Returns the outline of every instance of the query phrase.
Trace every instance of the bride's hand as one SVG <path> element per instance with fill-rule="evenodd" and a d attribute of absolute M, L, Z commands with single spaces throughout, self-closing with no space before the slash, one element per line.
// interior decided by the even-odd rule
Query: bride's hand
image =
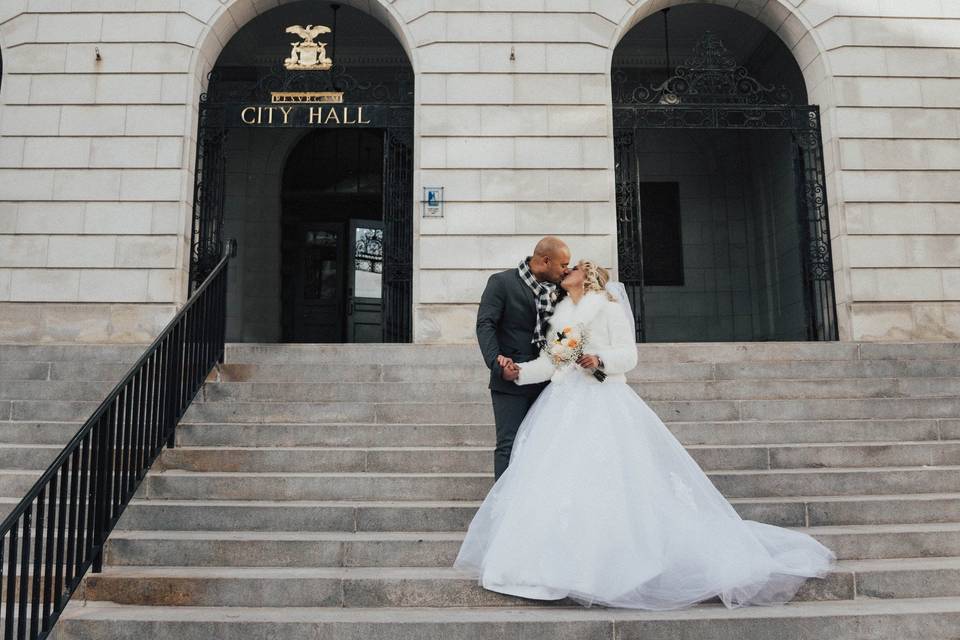
<path fill-rule="evenodd" d="M 596 369 L 600 367 L 600 359 L 598 356 L 589 354 L 584 354 L 577 362 L 578 365 L 584 368 L 589 369 Z"/>

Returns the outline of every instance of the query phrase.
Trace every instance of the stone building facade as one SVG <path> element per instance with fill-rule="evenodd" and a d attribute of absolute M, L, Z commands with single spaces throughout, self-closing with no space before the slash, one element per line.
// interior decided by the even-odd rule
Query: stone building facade
<path fill-rule="evenodd" d="M 672 9 L 675 61 L 693 52 L 697 32 L 715 27 L 743 65 L 773 83 L 791 75 L 776 65 L 787 52 L 805 104 L 819 105 L 823 166 L 835 331 L 838 340 L 957 340 L 960 327 L 960 3 L 954 0 L 720 0 L 706 4 L 663 0 L 349 0 L 344 2 L 342 52 L 361 66 L 405 57 L 413 77 L 410 338 L 418 343 L 471 341 L 476 306 L 488 273 L 514 265 L 544 233 L 566 237 L 575 254 L 617 268 L 624 257 L 618 243 L 618 194 L 612 65 L 656 69 L 670 62 L 659 55 L 662 9 Z M 311 0 L 2 0 L 0 15 L 0 342 L 145 342 L 159 331 L 189 293 L 200 104 L 213 68 L 261 40 L 272 15 L 302 23 L 328 19 L 328 3 Z M 651 152 L 637 160 L 639 172 L 679 186 L 683 285 L 649 285 L 644 291 L 650 340 L 803 339 L 800 269 L 804 245 L 779 230 L 796 218 L 792 164 L 773 138 L 736 138 L 728 131 L 697 137 L 671 130 L 643 134 Z M 263 213 L 279 206 L 285 160 L 300 137 L 279 128 L 269 145 L 235 134 L 227 166 L 224 230 L 240 240 L 240 258 L 232 271 L 233 340 L 282 341 L 280 292 L 290 274 L 279 267 L 279 213 Z M 443 186 L 443 217 L 423 217 L 423 187 Z M 723 202 L 723 248 L 712 222 Z M 257 56 L 289 46 L 286 33 Z M 757 257 L 730 267 L 745 252 Z M 767 238 L 754 248 L 746 238 Z"/>

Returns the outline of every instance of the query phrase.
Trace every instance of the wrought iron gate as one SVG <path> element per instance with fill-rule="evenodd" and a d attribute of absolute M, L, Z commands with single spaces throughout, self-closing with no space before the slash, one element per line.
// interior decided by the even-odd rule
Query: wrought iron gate
<path fill-rule="evenodd" d="M 346 101 L 327 108 L 353 110 L 355 121 L 338 125 L 381 129 L 384 133 L 384 182 L 383 187 L 384 243 L 383 290 L 384 299 L 383 342 L 408 342 L 412 340 L 412 251 L 413 247 L 412 74 L 405 70 L 388 81 L 359 79 L 342 65 L 325 72 L 291 72 L 278 65 L 265 71 L 254 83 L 225 80 L 214 71 L 209 76 L 208 91 L 200 97 L 193 211 L 190 274 L 191 293 L 204 281 L 222 256 L 226 165 L 225 143 L 230 130 L 253 124 L 243 118 L 249 110 L 279 108 L 271 100 L 272 92 L 342 92 Z M 321 125 L 313 122 L 313 118 L 273 117 L 273 111 L 269 120 L 257 118 L 256 126 L 267 128 L 291 127 L 307 130 Z M 315 105 L 295 105 L 299 109 L 323 109 Z M 365 116 L 356 117 L 358 108 L 366 109 Z"/>
<path fill-rule="evenodd" d="M 224 146 L 227 131 L 222 122 L 222 113 L 206 107 L 208 94 L 202 94 L 199 115 L 200 120 L 197 141 L 192 227 L 190 275 L 190 294 L 192 295 L 214 269 L 223 254 L 223 211 L 225 195 L 226 160 Z"/>
<path fill-rule="evenodd" d="M 384 145 L 384 202 L 383 207 L 384 225 L 383 309 L 384 315 L 383 334 L 384 342 L 412 342 L 412 277 L 413 231 L 412 143 L 407 131 L 386 130 Z"/>
<path fill-rule="evenodd" d="M 634 306 L 638 342 L 645 342 L 641 210 L 636 141 L 641 130 L 671 128 L 684 129 L 773 130 L 790 131 L 793 143 L 797 208 L 801 233 L 803 278 L 808 340 L 829 341 L 838 339 L 838 334 L 819 107 L 815 105 L 793 105 L 789 89 L 763 85 L 740 66 L 715 34 L 707 32 L 695 48 L 694 55 L 676 68 L 670 78 L 658 85 L 631 84 L 627 74 L 617 70 L 613 74 L 613 112 L 619 273 Z"/>

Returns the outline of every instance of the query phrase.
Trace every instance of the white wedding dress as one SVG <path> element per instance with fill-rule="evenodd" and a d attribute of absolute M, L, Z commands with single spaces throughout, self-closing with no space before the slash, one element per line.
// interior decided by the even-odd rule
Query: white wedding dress
<path fill-rule="evenodd" d="M 599 354 L 610 377 L 601 383 L 580 367 L 557 371 L 545 357 L 522 366 L 521 383 L 552 379 L 520 425 L 508 469 L 494 485 L 472 521 L 454 566 L 469 571 L 485 589 L 528 598 L 551 600 L 569 597 L 583 604 L 661 610 L 682 608 L 717 595 L 728 608 L 754 604 L 781 604 L 790 600 L 808 577 L 823 577 L 837 561 L 834 553 L 808 534 L 741 518 L 660 419 L 626 382 L 625 373 L 636 365 L 637 353 L 632 330 L 622 306 L 600 293 L 588 293 L 576 305 L 568 298 L 558 303 L 550 329 L 580 322 L 589 332 L 585 352 Z"/>

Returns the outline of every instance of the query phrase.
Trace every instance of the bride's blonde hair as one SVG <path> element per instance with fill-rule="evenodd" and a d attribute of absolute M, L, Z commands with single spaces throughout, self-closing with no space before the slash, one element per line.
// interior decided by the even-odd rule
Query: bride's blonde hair
<path fill-rule="evenodd" d="M 584 287 L 585 292 L 595 291 L 596 292 L 603 292 L 610 301 L 615 301 L 615 298 L 604 288 L 610 279 L 609 272 L 604 268 L 589 260 L 582 260 L 578 262 L 578 268 L 582 270 L 585 274 Z"/>

